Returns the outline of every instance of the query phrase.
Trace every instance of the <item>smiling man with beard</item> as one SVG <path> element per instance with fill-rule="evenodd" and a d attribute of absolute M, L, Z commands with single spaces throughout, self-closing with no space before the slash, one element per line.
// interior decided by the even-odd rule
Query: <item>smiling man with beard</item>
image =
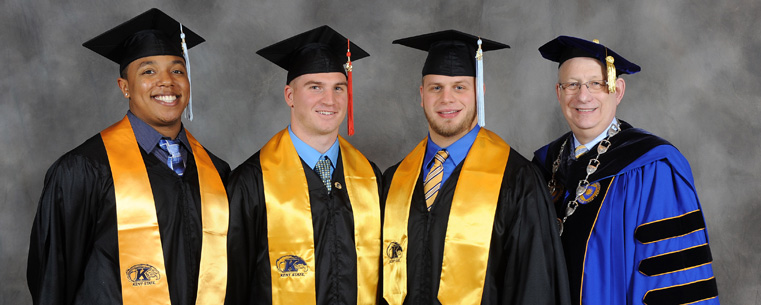
<path fill-rule="evenodd" d="M 540 176 L 531 163 L 516 152 L 496 134 L 478 125 L 476 57 L 483 51 L 506 49 L 507 45 L 452 30 L 448 30 L 394 41 L 399 44 L 428 52 L 420 88 L 421 103 L 429 128 L 429 136 L 400 162 L 384 172 L 385 211 L 383 229 L 383 294 L 385 302 L 395 305 L 410 304 L 564 304 L 568 302 L 565 266 L 555 221 L 555 215 Z"/>
<path fill-rule="evenodd" d="M 124 118 L 60 158 L 48 170 L 38 210 L 32 228 L 27 274 L 28 285 L 35 304 L 145 304 L 146 299 L 165 304 L 220 304 L 224 299 L 226 280 L 226 234 L 228 226 L 228 205 L 223 182 L 230 170 L 226 163 L 209 152 L 183 127 L 181 116 L 190 99 L 189 67 L 183 50 L 201 43 L 203 39 L 158 9 L 152 9 L 87 42 L 84 46 L 119 64 L 121 76 L 117 81 L 122 93 L 129 101 L 129 110 Z"/>
<path fill-rule="evenodd" d="M 228 188 L 231 211 L 231 225 L 228 237 L 231 260 L 227 304 L 373 304 L 377 303 L 380 254 L 380 170 L 342 137 L 338 135 L 342 121 L 349 114 L 349 134 L 352 134 L 351 115 L 351 59 L 360 59 L 369 55 L 328 26 L 322 26 L 261 49 L 257 53 L 288 71 L 284 93 L 285 104 L 290 108 L 290 125 L 277 134 L 260 150 L 233 171 Z"/>

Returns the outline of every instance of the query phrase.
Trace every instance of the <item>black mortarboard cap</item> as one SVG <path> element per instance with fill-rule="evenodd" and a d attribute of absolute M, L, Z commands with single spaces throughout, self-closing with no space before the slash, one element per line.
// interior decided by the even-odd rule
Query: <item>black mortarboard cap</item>
<path fill-rule="evenodd" d="M 119 64 L 120 72 L 133 61 L 143 57 L 159 55 L 173 55 L 183 57 L 180 34 L 180 23 L 156 8 L 153 8 L 123 23 L 84 43 L 83 46 Z M 183 25 L 182 33 L 184 31 L 187 49 L 204 42 L 204 39 Z"/>
<path fill-rule="evenodd" d="M 398 44 L 428 52 L 427 58 L 422 71 L 423 76 L 431 74 L 450 76 L 476 76 L 476 62 L 475 55 L 478 48 L 478 43 L 479 37 L 454 30 L 446 30 L 433 33 L 425 34 L 407 38 L 399 39 L 392 42 L 394 44 Z M 486 51 L 497 50 L 505 48 L 510 48 L 508 45 L 490 40 L 482 38 L 482 51 Z"/>
<path fill-rule="evenodd" d="M 290 83 L 293 79 L 304 74 L 319 73 L 340 72 L 346 75 L 346 71 L 344 65 L 347 61 L 347 39 L 327 25 L 323 25 L 266 47 L 256 52 L 256 53 L 288 71 L 286 84 Z M 352 42 L 350 48 L 352 62 L 370 55 Z"/>
<path fill-rule="evenodd" d="M 541 55 L 545 58 L 552 61 L 558 62 L 559 66 L 566 61 L 572 58 L 579 57 L 589 57 L 597 59 L 605 66 L 609 60 L 606 57 L 612 57 L 616 72 L 616 76 L 623 74 L 633 74 L 638 72 L 642 69 L 637 65 L 627 60 L 609 48 L 596 41 L 590 41 L 574 37 L 564 36 L 560 36 L 548 42 L 539 48 Z"/>

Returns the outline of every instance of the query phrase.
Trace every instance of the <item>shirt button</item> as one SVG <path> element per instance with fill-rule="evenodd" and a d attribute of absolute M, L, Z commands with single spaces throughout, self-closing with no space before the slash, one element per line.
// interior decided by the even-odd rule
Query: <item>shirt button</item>
<path fill-rule="evenodd" d="M 340 182 L 335 182 L 335 184 L 334 184 L 337 189 L 342 189 L 342 184 L 341 186 Z"/>

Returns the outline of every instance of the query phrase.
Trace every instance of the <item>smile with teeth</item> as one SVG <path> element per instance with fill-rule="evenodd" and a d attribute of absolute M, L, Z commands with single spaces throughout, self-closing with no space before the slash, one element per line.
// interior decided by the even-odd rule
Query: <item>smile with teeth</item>
<path fill-rule="evenodd" d="M 324 115 L 332 115 L 336 113 L 337 112 L 329 111 L 317 111 L 319 114 Z"/>
<path fill-rule="evenodd" d="M 587 109 L 580 108 L 576 108 L 577 111 L 582 112 L 592 112 L 598 108 L 585 108 Z"/>
<path fill-rule="evenodd" d="M 445 110 L 441 111 L 438 111 L 437 113 L 439 117 L 446 119 L 452 119 L 458 116 L 461 110 Z"/>
<path fill-rule="evenodd" d="M 177 96 L 175 95 L 156 95 L 158 96 L 154 96 L 154 98 L 160 101 L 165 103 L 169 103 L 174 102 L 177 98 Z"/>

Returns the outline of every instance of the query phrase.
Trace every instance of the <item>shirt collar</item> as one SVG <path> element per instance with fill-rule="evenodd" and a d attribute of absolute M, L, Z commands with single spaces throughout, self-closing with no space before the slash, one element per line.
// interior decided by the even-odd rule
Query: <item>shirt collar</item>
<path fill-rule="evenodd" d="M 159 140 L 165 137 L 162 135 L 149 125 L 136 116 L 131 111 L 127 111 L 127 115 L 138 143 L 143 150 L 150 154 L 153 150 L 157 148 Z M 181 129 L 176 139 L 181 142 L 185 149 L 192 152 L 183 126 Z"/>
<path fill-rule="evenodd" d="M 444 149 L 450 154 L 446 161 L 450 160 L 454 163 L 455 167 L 466 158 L 469 151 L 475 140 L 480 129 L 479 124 L 465 135 L 449 146 L 443 148 L 434 143 L 431 138 L 429 133 L 427 144 L 426 153 L 424 159 L 424 164 L 427 169 L 429 166 L 434 157 L 439 150 Z"/>
<path fill-rule="evenodd" d="M 610 125 L 599 135 L 594 139 L 588 143 L 583 144 L 589 150 L 605 138 L 610 127 L 617 123 L 617 119 L 614 117 Z M 575 134 L 573 136 L 573 142 L 574 146 L 572 147 L 571 151 L 575 151 L 575 148 L 581 145 L 583 145 L 578 140 Z"/>
<path fill-rule="evenodd" d="M 295 135 L 292 130 L 289 124 L 288 130 L 293 144 L 300 158 L 306 162 L 312 169 L 316 166 L 318 161 L 326 156 L 331 162 L 331 166 L 334 170 L 336 164 L 339 152 L 339 146 L 337 138 L 331 147 L 323 155 L 318 151 L 304 142 Z"/>

